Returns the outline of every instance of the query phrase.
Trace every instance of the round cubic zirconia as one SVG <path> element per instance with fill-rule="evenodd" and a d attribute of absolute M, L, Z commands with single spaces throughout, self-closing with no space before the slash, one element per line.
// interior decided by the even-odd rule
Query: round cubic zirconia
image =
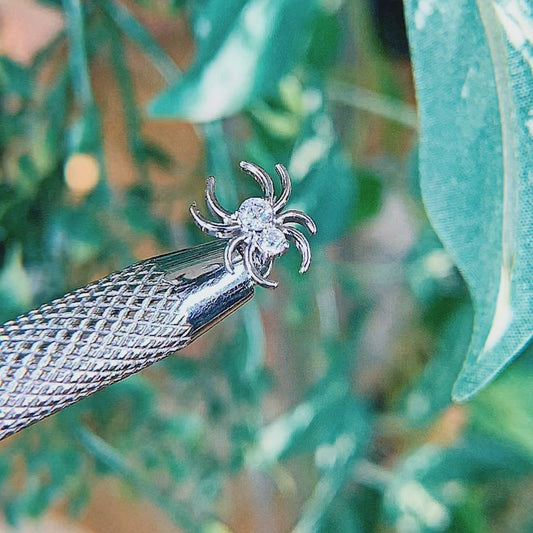
<path fill-rule="evenodd" d="M 257 241 L 257 244 L 260 250 L 265 254 L 269 256 L 274 256 L 282 253 L 288 248 L 288 243 L 283 232 L 275 227 L 271 227 L 264 230 L 260 235 Z"/>
<path fill-rule="evenodd" d="M 274 216 L 273 208 L 268 202 L 261 198 L 254 198 L 256 197 L 245 200 L 238 209 L 238 219 L 243 227 L 248 230 L 261 231 L 267 227 L 272 223 Z"/>

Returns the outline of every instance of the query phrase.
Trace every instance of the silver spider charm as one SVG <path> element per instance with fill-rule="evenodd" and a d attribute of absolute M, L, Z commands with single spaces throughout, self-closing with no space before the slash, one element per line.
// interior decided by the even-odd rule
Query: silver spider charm
<path fill-rule="evenodd" d="M 302 225 L 312 234 L 316 234 L 316 224 L 310 217 L 301 211 L 289 210 L 282 212 L 288 201 L 292 188 L 289 175 L 284 165 L 276 164 L 275 169 L 280 178 L 282 186 L 282 193 L 276 198 L 272 179 L 264 169 L 252 163 L 241 161 L 240 168 L 255 179 L 261 187 L 265 198 L 252 197 L 242 202 L 237 211 L 231 214 L 219 204 L 215 192 L 215 178 L 211 176 L 207 179 L 206 198 L 207 205 L 211 213 L 218 218 L 220 222 L 212 222 L 202 217 L 195 204 L 191 205 L 190 212 L 197 225 L 207 234 L 220 238 L 229 239 L 224 256 L 226 269 L 229 273 L 234 273 L 234 252 L 242 254 L 245 267 L 250 276 L 255 283 L 264 287 L 275 288 L 279 283 L 266 279 L 263 272 L 269 273 L 273 260 L 286 252 L 289 246 L 289 241 L 293 242 L 302 255 L 300 273 L 307 272 L 311 259 L 310 246 L 304 234 L 289 224 L 294 223 Z"/>

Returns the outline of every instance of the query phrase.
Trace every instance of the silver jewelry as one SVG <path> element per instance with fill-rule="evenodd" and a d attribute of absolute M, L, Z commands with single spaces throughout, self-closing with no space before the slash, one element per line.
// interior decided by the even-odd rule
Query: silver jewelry
<path fill-rule="evenodd" d="M 218 204 L 214 193 L 215 179 L 210 177 L 207 184 L 207 203 L 212 213 L 224 222 L 216 223 L 204 220 L 193 206 L 190 212 L 204 231 L 231 241 L 216 241 L 142 261 L 68 294 L 0 326 L 0 440 L 178 351 L 253 297 L 255 284 L 272 287 L 277 284 L 266 279 L 274 258 L 284 253 L 287 247 L 286 239 L 293 241 L 302 253 L 302 273 L 309 267 L 310 255 L 309 245 L 302 233 L 286 224 L 298 222 L 314 233 L 316 229 L 314 222 L 302 212 L 291 210 L 282 213 L 291 192 L 290 178 L 282 165 L 276 165 L 284 190 L 276 200 L 272 181 L 262 168 L 244 161 L 240 166 L 261 184 L 265 197 L 245 200 L 236 213 L 230 214 Z M 234 257 L 237 250 L 243 257 Z"/>
<path fill-rule="evenodd" d="M 208 177 L 206 189 L 206 202 L 211 213 L 218 218 L 220 222 L 212 222 L 202 217 L 195 204 L 191 206 L 190 211 L 197 225 L 206 233 L 219 238 L 230 239 L 225 250 L 225 263 L 227 271 L 232 273 L 234 269 L 234 254 L 237 250 L 243 258 L 246 269 L 255 283 L 268 288 L 275 288 L 279 283 L 264 278 L 260 270 L 265 268 L 268 273 L 273 260 L 285 253 L 289 246 L 288 239 L 294 243 L 302 255 L 300 273 L 307 272 L 311 259 L 310 246 L 305 236 L 298 230 L 288 224 L 295 223 L 302 225 L 312 234 L 316 234 L 316 223 L 302 211 L 290 210 L 283 212 L 291 193 L 292 187 L 290 177 L 286 168 L 278 163 L 275 168 L 281 180 L 282 191 L 279 197 L 275 197 L 273 180 L 264 169 L 250 162 L 241 161 L 240 168 L 255 179 L 260 185 L 264 194 L 264 198 L 253 197 L 243 201 L 237 211 L 231 214 L 219 204 L 215 192 L 215 176 Z"/>

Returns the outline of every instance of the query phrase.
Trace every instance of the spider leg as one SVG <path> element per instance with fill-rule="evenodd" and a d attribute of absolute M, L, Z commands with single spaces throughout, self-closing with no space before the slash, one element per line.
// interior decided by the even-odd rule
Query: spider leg
<path fill-rule="evenodd" d="M 289 198 L 292 191 L 292 186 L 289 174 L 286 168 L 281 164 L 276 164 L 275 169 L 280 178 L 282 187 L 282 191 L 279 197 L 276 201 L 274 205 L 274 212 L 277 213 L 283 209 L 287 203 Z"/>
<path fill-rule="evenodd" d="M 203 218 L 195 204 L 192 204 L 189 209 L 192 216 L 196 223 L 200 228 L 201 230 L 210 235 L 221 238 L 228 238 L 232 236 L 234 230 L 238 229 L 238 224 L 224 224 L 212 222 Z"/>
<path fill-rule="evenodd" d="M 254 264 L 253 257 L 253 253 L 255 248 L 255 244 L 253 242 L 248 244 L 245 250 L 244 257 L 244 261 L 245 267 L 253 281 L 259 285 L 269 288 L 275 288 L 278 286 L 278 282 L 272 281 L 267 279 L 263 277 Z"/>
<path fill-rule="evenodd" d="M 206 200 L 209 210 L 213 215 L 217 217 L 222 221 L 224 221 L 232 215 L 228 211 L 221 206 L 217 199 L 215 191 L 215 178 L 216 177 L 212 176 L 207 179 L 206 192 Z"/>
<path fill-rule="evenodd" d="M 243 242 L 247 239 L 247 235 L 242 234 L 236 237 L 234 237 L 230 240 L 225 248 L 224 253 L 224 258 L 226 270 L 231 274 L 234 274 L 233 254 L 236 248 L 239 244 Z"/>
<path fill-rule="evenodd" d="M 282 228 L 282 230 L 288 239 L 292 241 L 300 252 L 302 256 L 302 261 L 301 266 L 299 270 L 300 273 L 305 273 L 308 269 L 310 265 L 311 259 L 311 252 L 309 244 L 303 233 L 296 229 L 291 227 Z"/>
<path fill-rule="evenodd" d="M 274 185 L 272 180 L 268 173 L 263 169 L 257 165 L 245 161 L 241 161 L 240 166 L 242 170 L 254 178 L 260 185 L 267 201 L 272 202 L 274 198 Z"/>
<path fill-rule="evenodd" d="M 315 223 L 311 217 L 304 213 L 300 211 L 296 210 L 288 210 L 283 213 L 277 216 L 275 220 L 277 224 L 281 224 L 282 225 L 288 222 L 292 222 L 300 224 L 306 228 L 311 234 L 315 234 L 317 232 L 317 228 Z"/>

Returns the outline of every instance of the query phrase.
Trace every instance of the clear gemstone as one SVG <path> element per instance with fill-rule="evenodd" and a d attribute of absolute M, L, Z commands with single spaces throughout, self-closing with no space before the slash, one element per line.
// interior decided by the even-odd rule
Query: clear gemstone
<path fill-rule="evenodd" d="M 283 232 L 275 227 L 271 227 L 262 231 L 257 241 L 257 245 L 262 252 L 269 256 L 273 256 L 278 255 L 284 252 L 288 246 L 288 243 Z"/>
<path fill-rule="evenodd" d="M 267 201 L 261 198 L 249 198 L 242 203 L 238 210 L 238 218 L 243 227 L 249 230 L 260 231 L 266 228 L 272 223 L 274 216 L 273 208 Z"/>

